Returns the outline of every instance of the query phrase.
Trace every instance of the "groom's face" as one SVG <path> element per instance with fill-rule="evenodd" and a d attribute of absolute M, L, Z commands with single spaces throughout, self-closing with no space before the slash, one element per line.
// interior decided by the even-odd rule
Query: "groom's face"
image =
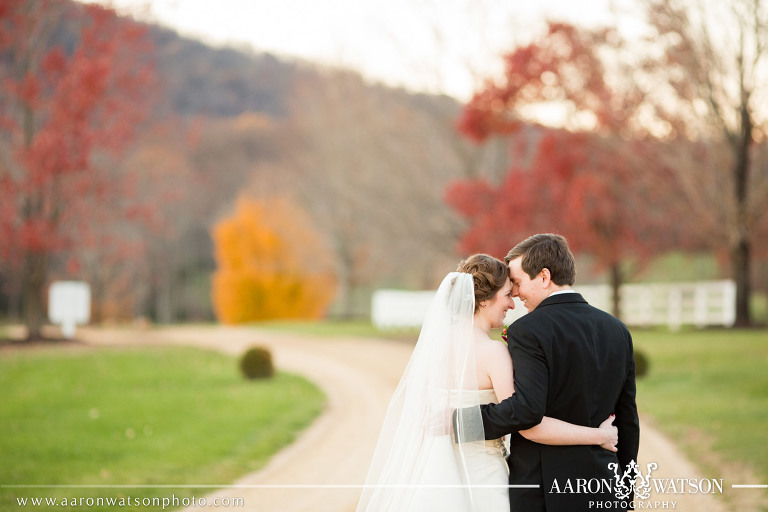
<path fill-rule="evenodd" d="M 547 296 L 543 287 L 543 281 L 540 276 L 536 276 L 532 279 L 522 268 L 522 256 L 509 261 L 509 272 L 512 285 L 512 293 L 513 297 L 517 297 L 521 300 L 528 311 L 535 309 L 542 300 Z"/>

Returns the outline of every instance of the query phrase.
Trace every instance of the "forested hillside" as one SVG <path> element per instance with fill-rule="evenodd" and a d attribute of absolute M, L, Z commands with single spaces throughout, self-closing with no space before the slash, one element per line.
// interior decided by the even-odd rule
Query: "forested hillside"
<path fill-rule="evenodd" d="M 273 117 L 283 117 L 287 114 L 286 93 L 295 82 L 316 73 L 310 66 L 279 59 L 270 54 L 224 47 L 214 48 L 192 39 L 182 37 L 170 29 L 154 25 L 150 29 L 150 36 L 156 47 L 157 68 L 161 70 L 164 89 L 164 101 L 170 110 L 182 116 L 199 115 L 215 117 L 231 117 L 247 112 L 260 112 Z"/>
<path fill-rule="evenodd" d="M 182 235 L 167 254 L 194 257 L 194 261 L 178 263 L 183 277 L 165 287 L 173 295 L 164 302 L 188 302 L 195 295 L 203 306 L 209 297 L 205 277 L 214 270 L 211 252 L 202 235 L 219 218 L 230 211 L 239 195 L 260 198 L 288 195 L 310 214 L 336 258 L 337 298 L 333 312 L 344 316 L 367 314 L 370 291 L 381 285 L 428 288 L 457 261 L 456 244 L 462 224 L 443 200 L 446 183 L 458 177 L 472 177 L 481 172 L 481 151 L 460 138 L 454 127 L 461 106 L 451 98 L 419 95 L 366 82 L 355 72 L 322 68 L 228 48 L 211 48 L 155 27 L 152 32 L 157 45 L 158 69 L 162 70 L 166 108 L 197 131 L 195 143 L 187 147 L 190 171 L 204 182 L 178 207 L 207 204 L 198 220 L 187 229 L 200 233 L 199 254 L 190 254 L 188 240 Z M 175 313 L 155 311 L 152 316 L 172 320 Z M 186 275 L 198 276 L 192 289 Z M 156 272 L 171 280 L 173 272 Z"/>
<path fill-rule="evenodd" d="M 430 288 L 457 263 L 457 242 L 463 223 L 444 201 L 445 186 L 450 180 L 497 174 L 505 168 L 505 152 L 490 144 L 478 148 L 460 137 L 455 128 L 461 106 L 451 98 L 422 95 L 367 82 L 354 72 L 297 62 L 246 49 L 214 48 L 159 26 L 143 26 L 151 43 L 135 60 L 154 64 L 154 78 L 142 90 L 151 107 L 130 145 L 116 157 L 95 151 L 92 161 L 107 173 L 127 179 L 131 186 L 120 189 L 123 198 L 106 209 L 94 204 L 100 213 L 86 217 L 88 235 L 79 224 L 61 227 L 73 243 L 66 250 L 52 251 L 49 279 L 84 279 L 92 284 L 94 320 L 129 320 L 143 316 L 158 322 L 212 319 L 210 280 L 215 268 L 211 231 L 218 221 L 233 212 L 238 198 L 286 198 L 308 215 L 332 255 L 337 291 L 331 315 L 367 315 L 371 290 L 382 285 L 412 288 Z M 0 314 L 19 319 L 22 308 L 23 285 L 10 263 L 0 265 Z M 72 2 L 70 15 L 47 34 L 47 44 L 71 53 L 77 48 L 78 12 L 83 6 Z M 124 23 L 142 26 L 125 18 Z M 51 10 L 40 16 L 55 16 Z"/>

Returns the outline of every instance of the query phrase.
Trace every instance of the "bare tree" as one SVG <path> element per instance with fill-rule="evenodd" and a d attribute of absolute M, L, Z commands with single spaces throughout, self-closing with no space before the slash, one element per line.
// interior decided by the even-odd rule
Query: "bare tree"
<path fill-rule="evenodd" d="M 369 286 L 389 284 L 429 288 L 456 260 L 455 245 L 461 222 L 443 201 L 445 184 L 463 173 L 462 165 L 452 148 L 455 138 L 453 123 L 459 106 L 450 99 L 423 96 L 365 83 L 359 75 L 347 71 L 327 70 L 316 82 L 300 84 L 294 94 L 293 111 L 297 148 L 292 157 L 296 180 L 294 188 L 326 234 L 337 255 L 341 311 L 346 315 L 354 313 L 355 294 Z M 438 112 L 442 123 L 434 123 Z"/>
<path fill-rule="evenodd" d="M 663 155 L 676 175 L 692 211 L 728 251 L 733 275 L 737 285 L 736 325 L 751 325 L 749 302 L 752 288 L 751 273 L 755 240 L 768 208 L 768 171 L 756 161 L 756 153 L 765 149 L 768 117 L 764 108 L 768 101 L 768 6 L 764 0 L 730 0 L 719 2 L 646 0 L 645 4 L 651 35 L 645 43 L 654 52 L 645 59 L 635 73 L 645 98 L 644 106 L 653 113 L 654 127 L 662 138 L 672 141 L 683 139 L 693 141 L 688 152 L 680 154 L 679 145 L 671 144 Z"/>

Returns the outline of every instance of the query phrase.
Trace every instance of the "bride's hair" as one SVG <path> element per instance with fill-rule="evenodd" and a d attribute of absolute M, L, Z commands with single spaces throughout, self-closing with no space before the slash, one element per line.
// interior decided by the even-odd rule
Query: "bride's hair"
<path fill-rule="evenodd" d="M 473 275 L 475 302 L 475 313 L 479 309 L 479 305 L 481 301 L 494 299 L 496 294 L 505 284 L 509 279 L 509 272 L 508 268 L 503 261 L 486 254 L 475 254 L 461 261 L 458 266 L 457 271 Z"/>

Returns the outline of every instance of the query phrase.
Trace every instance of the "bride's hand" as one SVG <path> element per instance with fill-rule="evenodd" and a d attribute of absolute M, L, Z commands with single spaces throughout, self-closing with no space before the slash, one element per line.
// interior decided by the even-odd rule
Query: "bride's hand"
<path fill-rule="evenodd" d="M 611 416 L 601 423 L 598 429 L 600 432 L 603 442 L 599 445 L 605 449 L 613 452 L 617 452 L 618 434 L 618 429 L 612 424 L 615 419 L 615 415 L 613 413 Z"/>

